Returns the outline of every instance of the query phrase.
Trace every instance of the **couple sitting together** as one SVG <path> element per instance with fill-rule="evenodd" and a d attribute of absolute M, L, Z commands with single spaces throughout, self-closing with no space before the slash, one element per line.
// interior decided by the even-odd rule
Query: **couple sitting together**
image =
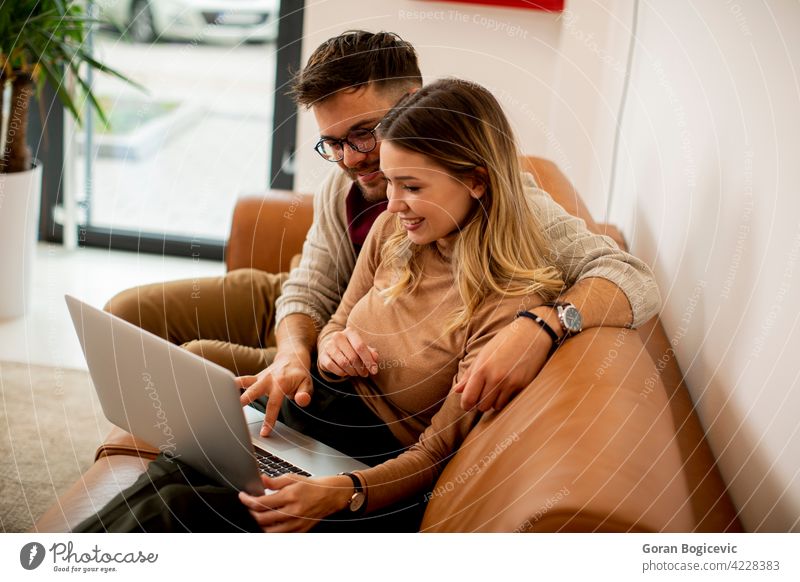
<path fill-rule="evenodd" d="M 243 405 L 267 398 L 262 435 L 268 436 L 276 418 L 366 463 L 370 468 L 353 474 L 310 478 L 292 474 L 262 480 L 272 494 L 256 497 L 220 486 L 177 461 L 161 458 L 131 487 L 77 529 L 81 531 L 198 531 L 417 530 L 424 510 L 424 497 L 480 416 L 502 408 L 534 379 L 551 352 L 568 337 L 593 326 L 637 327 L 657 312 L 660 299 L 652 274 L 644 263 L 619 249 L 609 238 L 590 233 L 582 221 L 567 214 L 521 168 L 510 124 L 495 97 L 480 85 L 452 78 L 423 86 L 414 48 L 394 34 L 351 31 L 321 44 L 294 80 L 293 96 L 314 113 L 321 135 L 315 149 L 325 160 L 337 164 L 314 198 L 314 218 L 298 267 L 288 274 L 272 274 L 249 269 L 229 272 L 225 277 L 146 286 L 120 293 L 105 309 L 235 371 Z M 359 493 L 363 506 L 350 502 Z"/>

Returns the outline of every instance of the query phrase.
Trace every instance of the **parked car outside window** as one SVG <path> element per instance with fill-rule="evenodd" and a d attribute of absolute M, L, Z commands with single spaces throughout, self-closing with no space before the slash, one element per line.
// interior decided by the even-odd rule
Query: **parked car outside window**
<path fill-rule="evenodd" d="M 148 43 L 164 40 L 174 40 L 200 43 L 211 42 L 236 44 L 244 42 L 267 42 L 276 40 L 278 24 L 279 0 L 96 0 L 100 13 L 123 33 L 125 37 L 135 42 Z"/>

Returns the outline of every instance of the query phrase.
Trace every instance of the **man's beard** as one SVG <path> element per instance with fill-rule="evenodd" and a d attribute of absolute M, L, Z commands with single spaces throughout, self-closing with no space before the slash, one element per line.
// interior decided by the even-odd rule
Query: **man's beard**
<path fill-rule="evenodd" d="M 366 168 L 360 168 L 356 169 L 348 169 L 347 172 L 349 176 L 361 193 L 362 197 L 368 202 L 378 202 L 386 200 L 386 180 L 381 176 L 373 181 L 374 185 L 371 184 L 369 187 L 363 185 L 358 179 L 359 173 L 363 173 Z"/>
<path fill-rule="evenodd" d="M 384 181 L 382 186 L 378 186 L 367 189 L 362 184 L 357 181 L 355 181 L 356 186 L 361 193 L 362 197 L 368 202 L 379 202 L 387 199 L 386 192 L 386 183 Z"/>

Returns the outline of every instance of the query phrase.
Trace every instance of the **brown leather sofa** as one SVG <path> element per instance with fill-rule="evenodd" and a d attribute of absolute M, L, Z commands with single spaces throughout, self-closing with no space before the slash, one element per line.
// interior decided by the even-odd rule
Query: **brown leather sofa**
<path fill-rule="evenodd" d="M 485 414 L 437 481 L 422 523 L 422 531 L 527 531 L 560 532 L 690 531 L 705 532 L 741 531 L 741 526 L 709 448 L 665 332 L 657 318 L 635 331 L 614 328 L 590 329 L 565 343 L 551 358 L 537 378 L 502 411 Z M 293 256 L 299 251 L 312 215 L 310 196 L 271 191 L 265 195 L 241 199 L 236 206 L 226 257 L 227 268 L 254 267 L 275 272 L 289 269 Z M 98 449 L 94 465 L 36 522 L 36 531 L 66 531 L 106 503 L 113 495 L 134 481 L 157 451 L 117 428 Z M 567 211 L 585 220 L 589 229 L 606 234 L 625 245 L 615 228 L 595 223 L 572 185 L 551 161 L 527 157 L 526 167 Z"/>

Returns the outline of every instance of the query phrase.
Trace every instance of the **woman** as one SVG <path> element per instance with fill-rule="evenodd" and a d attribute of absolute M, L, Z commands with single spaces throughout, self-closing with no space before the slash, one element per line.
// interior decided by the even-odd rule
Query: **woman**
<path fill-rule="evenodd" d="M 357 486 L 363 490 L 365 515 L 432 488 L 438 474 L 481 415 L 476 411 L 463 412 L 454 386 L 480 350 L 513 315 L 556 297 L 563 287 L 561 274 L 547 262 L 548 253 L 532 206 L 524 194 L 518 154 L 509 124 L 498 102 L 488 91 L 472 83 L 452 79 L 438 81 L 405 98 L 380 122 L 381 168 L 387 181 L 388 211 L 374 223 L 338 310 L 319 336 L 317 365 L 321 373 L 348 380 L 363 403 L 387 426 L 404 451 L 394 458 L 357 474 L 317 478 L 288 475 L 262 480 L 274 493 L 257 498 L 240 492 L 240 498 L 260 527 L 267 532 L 304 531 L 349 505 Z"/>

